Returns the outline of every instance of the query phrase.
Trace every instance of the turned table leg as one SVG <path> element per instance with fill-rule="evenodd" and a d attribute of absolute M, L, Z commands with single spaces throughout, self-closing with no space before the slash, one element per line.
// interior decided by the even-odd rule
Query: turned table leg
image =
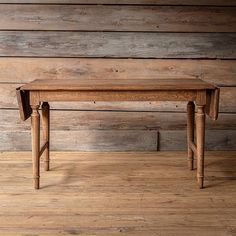
<path fill-rule="evenodd" d="M 43 143 L 47 143 L 47 145 L 43 153 L 44 165 L 44 169 L 47 171 L 49 171 L 49 161 L 50 163 L 49 154 L 49 147 L 50 143 L 49 139 L 50 133 L 50 107 L 48 103 L 47 102 L 43 102 L 42 107 L 42 120 L 43 138 Z"/>
<path fill-rule="evenodd" d="M 195 107 L 194 102 L 190 101 L 187 105 L 187 134 L 188 152 L 188 165 L 190 170 L 193 170 L 194 168 L 194 153 L 191 147 L 191 142 L 194 142 L 194 119 Z"/>
<path fill-rule="evenodd" d="M 205 106 L 199 105 L 197 105 L 196 124 L 196 134 L 197 144 L 196 142 L 197 150 L 197 178 L 199 186 L 199 188 L 203 188 L 204 178 L 204 152 L 205 134 Z"/>
<path fill-rule="evenodd" d="M 39 105 L 31 105 L 32 110 L 31 119 L 31 123 L 32 141 L 32 153 L 33 171 L 33 175 L 34 187 L 35 189 L 39 189 L 40 183 L 40 116 L 38 111 L 39 107 Z"/>

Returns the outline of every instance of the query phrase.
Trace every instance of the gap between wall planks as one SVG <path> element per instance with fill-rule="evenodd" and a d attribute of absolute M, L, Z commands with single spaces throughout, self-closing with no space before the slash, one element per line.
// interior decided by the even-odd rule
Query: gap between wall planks
<path fill-rule="evenodd" d="M 64 5 L 73 4 L 113 4 L 117 5 L 121 4 L 130 5 L 134 4 L 135 5 L 139 4 L 144 5 L 200 5 L 227 6 L 234 6 L 236 5 L 235 0 L 117 0 L 66 0 L 17 0 L 0 0 L 0 4 L 3 3 L 10 4 L 16 3 L 41 4 L 66 4 Z"/>

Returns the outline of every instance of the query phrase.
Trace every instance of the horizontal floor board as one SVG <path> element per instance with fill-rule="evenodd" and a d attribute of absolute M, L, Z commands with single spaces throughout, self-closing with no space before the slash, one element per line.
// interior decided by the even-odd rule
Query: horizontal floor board
<path fill-rule="evenodd" d="M 76 214 L 79 211 L 84 214 L 92 215 L 93 214 L 98 214 L 102 211 L 103 213 L 110 214 L 114 213 L 118 215 L 135 215 L 137 210 L 135 207 L 119 208 L 113 209 L 115 208 L 103 208 L 99 207 L 95 208 L 87 207 L 82 208 L 77 206 L 70 209 L 70 210 L 60 207 L 60 211 L 56 211 L 56 207 L 52 206 L 50 209 L 41 207 L 33 209 L 29 212 L 32 214 L 41 216 L 52 215 L 56 216 L 61 215 L 68 216 Z M 235 213 L 236 208 L 229 208 L 215 207 L 213 208 L 207 208 L 191 209 L 191 214 L 195 215 L 196 214 L 206 214 L 218 216 L 224 214 L 229 215 Z M 176 214 L 176 209 L 172 208 L 173 209 L 165 208 L 149 207 L 144 209 L 140 208 L 140 210 L 145 217 L 145 215 L 166 214 Z M 18 210 L 17 207 L 12 204 L 8 212 L 7 209 L 1 209 L 0 215 L 4 215 L 13 216 L 24 214 L 26 210 L 23 206 Z M 189 215 L 189 209 L 184 209 L 180 208 L 178 212 L 184 215 Z M 135 198 L 134 196 L 133 200 L 137 200 L 140 199 L 140 195 Z"/>
<path fill-rule="evenodd" d="M 169 214 L 163 215 L 154 215 L 142 217 L 143 216 L 138 217 L 134 220 L 134 215 L 126 215 L 118 216 L 113 214 L 111 215 L 104 215 L 99 220 L 97 215 L 83 215 L 77 214 L 77 217 L 57 216 L 57 227 L 60 228 L 65 227 L 65 225 L 71 225 L 75 226 L 79 228 L 94 228 L 101 229 L 105 227 L 138 227 L 141 223 L 144 227 L 148 227 L 152 225 L 165 227 L 176 227 L 180 225 L 188 227 L 188 222 L 185 221 L 187 216 L 179 215 L 181 214 L 173 215 Z M 0 216 L 0 227 L 17 227 L 32 228 L 36 227 L 40 230 L 43 230 L 45 228 L 52 228 L 55 224 L 55 220 L 54 216 L 35 216 L 24 214 L 26 215 L 14 216 Z M 200 214 L 192 216 L 193 221 L 191 223 L 192 226 L 201 226 L 205 227 L 209 225 L 214 226 L 219 226 L 219 224 L 226 224 L 234 226 L 235 220 L 234 218 L 231 223 L 229 220 L 232 216 L 226 217 L 220 221 L 219 218 L 214 215 L 208 215 L 204 220 Z M 41 222 L 40 224 L 37 222 Z"/>
<path fill-rule="evenodd" d="M 85 111 L 76 111 L 64 110 L 66 111 L 51 110 L 51 130 L 93 130 L 91 129 L 100 130 L 173 130 L 186 129 L 187 116 L 186 113 L 155 112 L 129 112 Z M 0 115 L 1 119 L 0 128 L 1 131 L 6 131 L 14 129 L 14 131 L 19 131 L 30 130 L 30 118 L 24 123 L 19 117 L 19 110 L 0 110 Z M 217 121 L 212 121 L 207 117 L 206 129 L 229 130 L 236 129 L 236 114 L 220 113 L 219 117 Z"/>
<path fill-rule="evenodd" d="M 0 30 L 73 30 L 96 31 L 126 31 L 181 32 L 236 32 L 236 8 L 232 7 L 209 7 L 155 6 L 115 6 L 93 5 L 30 5 L 23 4 L 15 5 L 1 5 L 0 12 L 1 17 L 0 24 Z"/>
<path fill-rule="evenodd" d="M 98 59 L 94 58 L 87 59 L 77 58 L 27 58 L 0 58 L 0 82 L 19 83 L 26 83 L 36 79 L 86 79 L 111 79 L 143 79 L 166 78 L 199 78 L 211 83 L 221 86 L 236 86 L 236 60 L 200 60 L 152 59 L 110 59 L 102 58 Z"/>
<path fill-rule="evenodd" d="M 129 178 L 123 178 L 123 181 L 116 179 L 110 179 L 110 182 L 106 184 L 104 183 L 104 179 L 97 182 L 99 183 L 94 183 L 94 179 L 90 180 L 87 179 L 81 180 L 78 177 L 70 180 L 68 183 L 64 183 L 63 179 L 54 177 L 55 178 L 44 178 L 42 191 L 48 191 L 51 195 L 55 194 L 60 195 L 63 188 L 64 193 L 68 194 L 73 191 L 87 194 L 96 193 L 99 188 L 101 193 L 110 193 L 117 194 L 121 192 L 132 193 L 137 193 L 141 194 L 144 192 L 151 192 L 155 194 L 165 194 L 174 190 L 178 193 L 180 188 L 183 191 L 187 191 L 191 194 L 197 193 L 191 188 L 197 188 L 197 183 L 193 181 L 196 180 L 196 175 L 192 175 L 192 178 L 184 178 L 186 179 L 179 178 L 178 181 L 171 179 L 158 178 L 154 179 L 155 183 L 149 183 L 150 179 L 145 179 L 145 183 L 140 181 L 133 180 Z M 229 194 L 235 194 L 235 191 L 229 188 L 235 188 L 235 179 L 224 179 L 215 177 L 210 179 L 206 178 L 205 184 L 208 188 L 207 193 L 212 194 L 211 190 L 214 186 L 216 194 L 220 193 L 222 199 L 222 190 L 222 186 L 227 187 Z M 30 194 L 32 193 L 32 178 L 24 178 L 24 180 L 20 179 L 17 182 L 17 187 L 25 190 L 25 193 Z M 16 189 L 16 183 L 13 182 L 9 183 L 9 179 L 1 181 L 1 193 L 14 193 Z M 223 207 L 235 207 L 235 203 L 230 204 L 230 198 Z M 193 202 L 189 205 L 185 204 L 186 207 L 199 208 L 199 206 L 196 206 L 196 200 L 195 203 Z M 206 207 L 210 205 L 204 202 L 202 207 Z M 219 199 L 214 205 L 216 205 L 220 201 L 224 201 Z M 178 203 L 172 207 L 178 208 Z M 168 200 L 165 205 L 167 206 L 164 208 L 168 207 Z M 54 206 L 56 207 L 56 203 Z"/>
<path fill-rule="evenodd" d="M 173 180 L 174 178 L 189 179 L 193 178 L 193 173 L 187 175 L 185 171 L 187 164 L 187 151 L 184 153 L 178 162 L 174 161 L 174 157 L 168 158 L 165 160 L 158 160 L 159 154 L 156 153 L 155 159 L 151 158 L 147 160 L 152 161 L 152 165 L 148 164 L 146 160 L 139 160 L 139 158 L 130 158 L 130 160 L 124 160 L 124 158 L 116 159 L 112 162 L 111 158 L 103 160 L 103 158 L 98 159 L 98 164 L 94 161 L 75 160 L 73 163 L 80 166 L 75 169 L 73 169 L 71 158 L 72 160 L 71 154 L 69 154 L 63 159 L 59 159 L 53 156 L 52 160 L 51 170 L 61 170 L 53 174 L 54 176 L 62 179 L 69 166 L 71 166 L 70 171 L 70 178 L 75 179 L 79 176 L 79 179 L 84 181 L 84 176 L 88 175 L 91 170 L 96 169 L 96 173 L 94 174 L 94 178 L 99 178 L 102 180 L 107 175 L 113 175 L 112 179 L 115 181 L 124 178 L 128 174 L 134 180 L 141 183 L 144 180 L 149 179 L 150 183 L 153 183 L 153 179 L 148 175 L 153 173 L 158 178 L 163 178 Z M 31 155 L 24 157 L 25 153 L 22 153 L 19 161 L 12 162 L 14 161 L 5 161 L 1 159 L 1 164 L 2 170 L 0 174 L 0 178 L 2 182 L 10 181 L 14 178 L 16 178 L 20 181 L 24 182 L 31 178 L 31 168 L 32 164 Z M 232 158 L 226 158 L 223 160 L 215 158 L 214 163 L 211 162 L 207 155 L 205 164 L 208 174 L 206 178 L 208 180 L 215 178 L 222 180 L 232 179 L 236 180 L 236 173 L 234 167 L 236 164 L 236 160 Z M 175 168 L 163 173 L 163 169 L 170 166 Z M 51 178 L 51 175 L 46 174 L 43 178 Z M 43 169 L 43 159 L 41 159 L 41 164 Z M 26 173 L 25 169 L 29 169 Z M 128 166 L 132 163 L 132 166 Z"/>
<path fill-rule="evenodd" d="M 91 102 L 52 102 L 51 107 L 55 109 L 70 109 L 93 110 L 116 110 L 137 111 L 186 111 L 186 102 L 159 102 L 161 101 L 155 102 L 98 102 L 95 101 Z M 14 84 L 5 83 L 0 85 L 0 108 L 18 108 L 17 102 L 16 95 L 16 88 L 23 84 Z M 236 112 L 236 102 L 235 104 L 236 96 L 236 87 L 222 87 L 220 93 L 220 112 Z"/>
<path fill-rule="evenodd" d="M 141 236 L 150 235 L 154 232 L 162 233 L 163 235 L 176 236 L 186 236 L 190 234 L 193 236 L 231 236 L 231 233 L 234 228 L 233 227 L 217 226 L 219 227 L 211 226 L 203 227 L 195 226 L 191 227 L 187 226 L 185 227 L 183 226 L 181 230 L 179 227 L 148 227 L 147 230 L 142 226 L 134 227 L 136 226 L 128 227 L 120 227 L 86 228 L 79 228 L 75 226 L 68 229 L 64 227 L 56 229 L 54 228 L 48 228 L 45 230 L 41 230 L 39 231 L 45 232 L 52 235 L 64 235 L 62 236 L 68 235 L 68 231 L 70 234 L 93 235 L 99 236 L 102 235 L 108 235 L 115 236 L 119 235 L 134 236 Z M 5 227 L 0 230 L 2 231 L 4 236 L 15 236 L 15 234 L 19 234 L 19 232 L 23 232 L 27 234 L 36 234 L 39 232 L 38 228 L 23 229 L 20 227 Z M 10 235 L 9 232 L 14 232 Z"/>
<path fill-rule="evenodd" d="M 134 33 L 130 32 L 70 32 L 30 31 L 0 31 L 0 56 L 43 57 L 112 57 L 117 58 L 121 57 L 146 58 L 216 58 L 236 59 L 236 34 L 232 33 L 146 33 L 138 32 Z"/>

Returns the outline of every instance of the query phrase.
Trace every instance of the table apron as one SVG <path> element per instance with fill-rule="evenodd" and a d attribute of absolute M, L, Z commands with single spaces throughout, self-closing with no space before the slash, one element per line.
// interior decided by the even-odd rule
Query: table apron
<path fill-rule="evenodd" d="M 31 104 L 35 104 L 39 102 L 48 101 L 48 102 L 53 101 L 112 101 L 170 101 L 194 101 L 197 99 L 199 92 L 195 90 L 190 90 L 162 91 L 164 90 L 158 91 L 53 91 L 47 90 L 49 91 L 30 91 L 30 98 Z"/>

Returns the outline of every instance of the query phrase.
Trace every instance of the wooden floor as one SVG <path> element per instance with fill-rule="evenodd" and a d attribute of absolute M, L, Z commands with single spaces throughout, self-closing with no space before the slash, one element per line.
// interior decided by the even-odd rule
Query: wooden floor
<path fill-rule="evenodd" d="M 52 159 L 51 171 L 45 172 L 42 168 L 41 175 L 41 190 L 32 189 L 31 168 L 31 157 L 29 152 L 8 153 L 0 153 L 0 235 L 104 235 L 109 236 L 117 235 L 150 236 L 155 235 L 162 236 L 166 235 L 175 236 L 231 236 L 236 235 L 236 152 L 208 152 L 206 158 L 206 189 L 198 190 L 196 182 L 196 171 L 187 170 L 186 152 L 128 153 L 52 153 Z"/>

